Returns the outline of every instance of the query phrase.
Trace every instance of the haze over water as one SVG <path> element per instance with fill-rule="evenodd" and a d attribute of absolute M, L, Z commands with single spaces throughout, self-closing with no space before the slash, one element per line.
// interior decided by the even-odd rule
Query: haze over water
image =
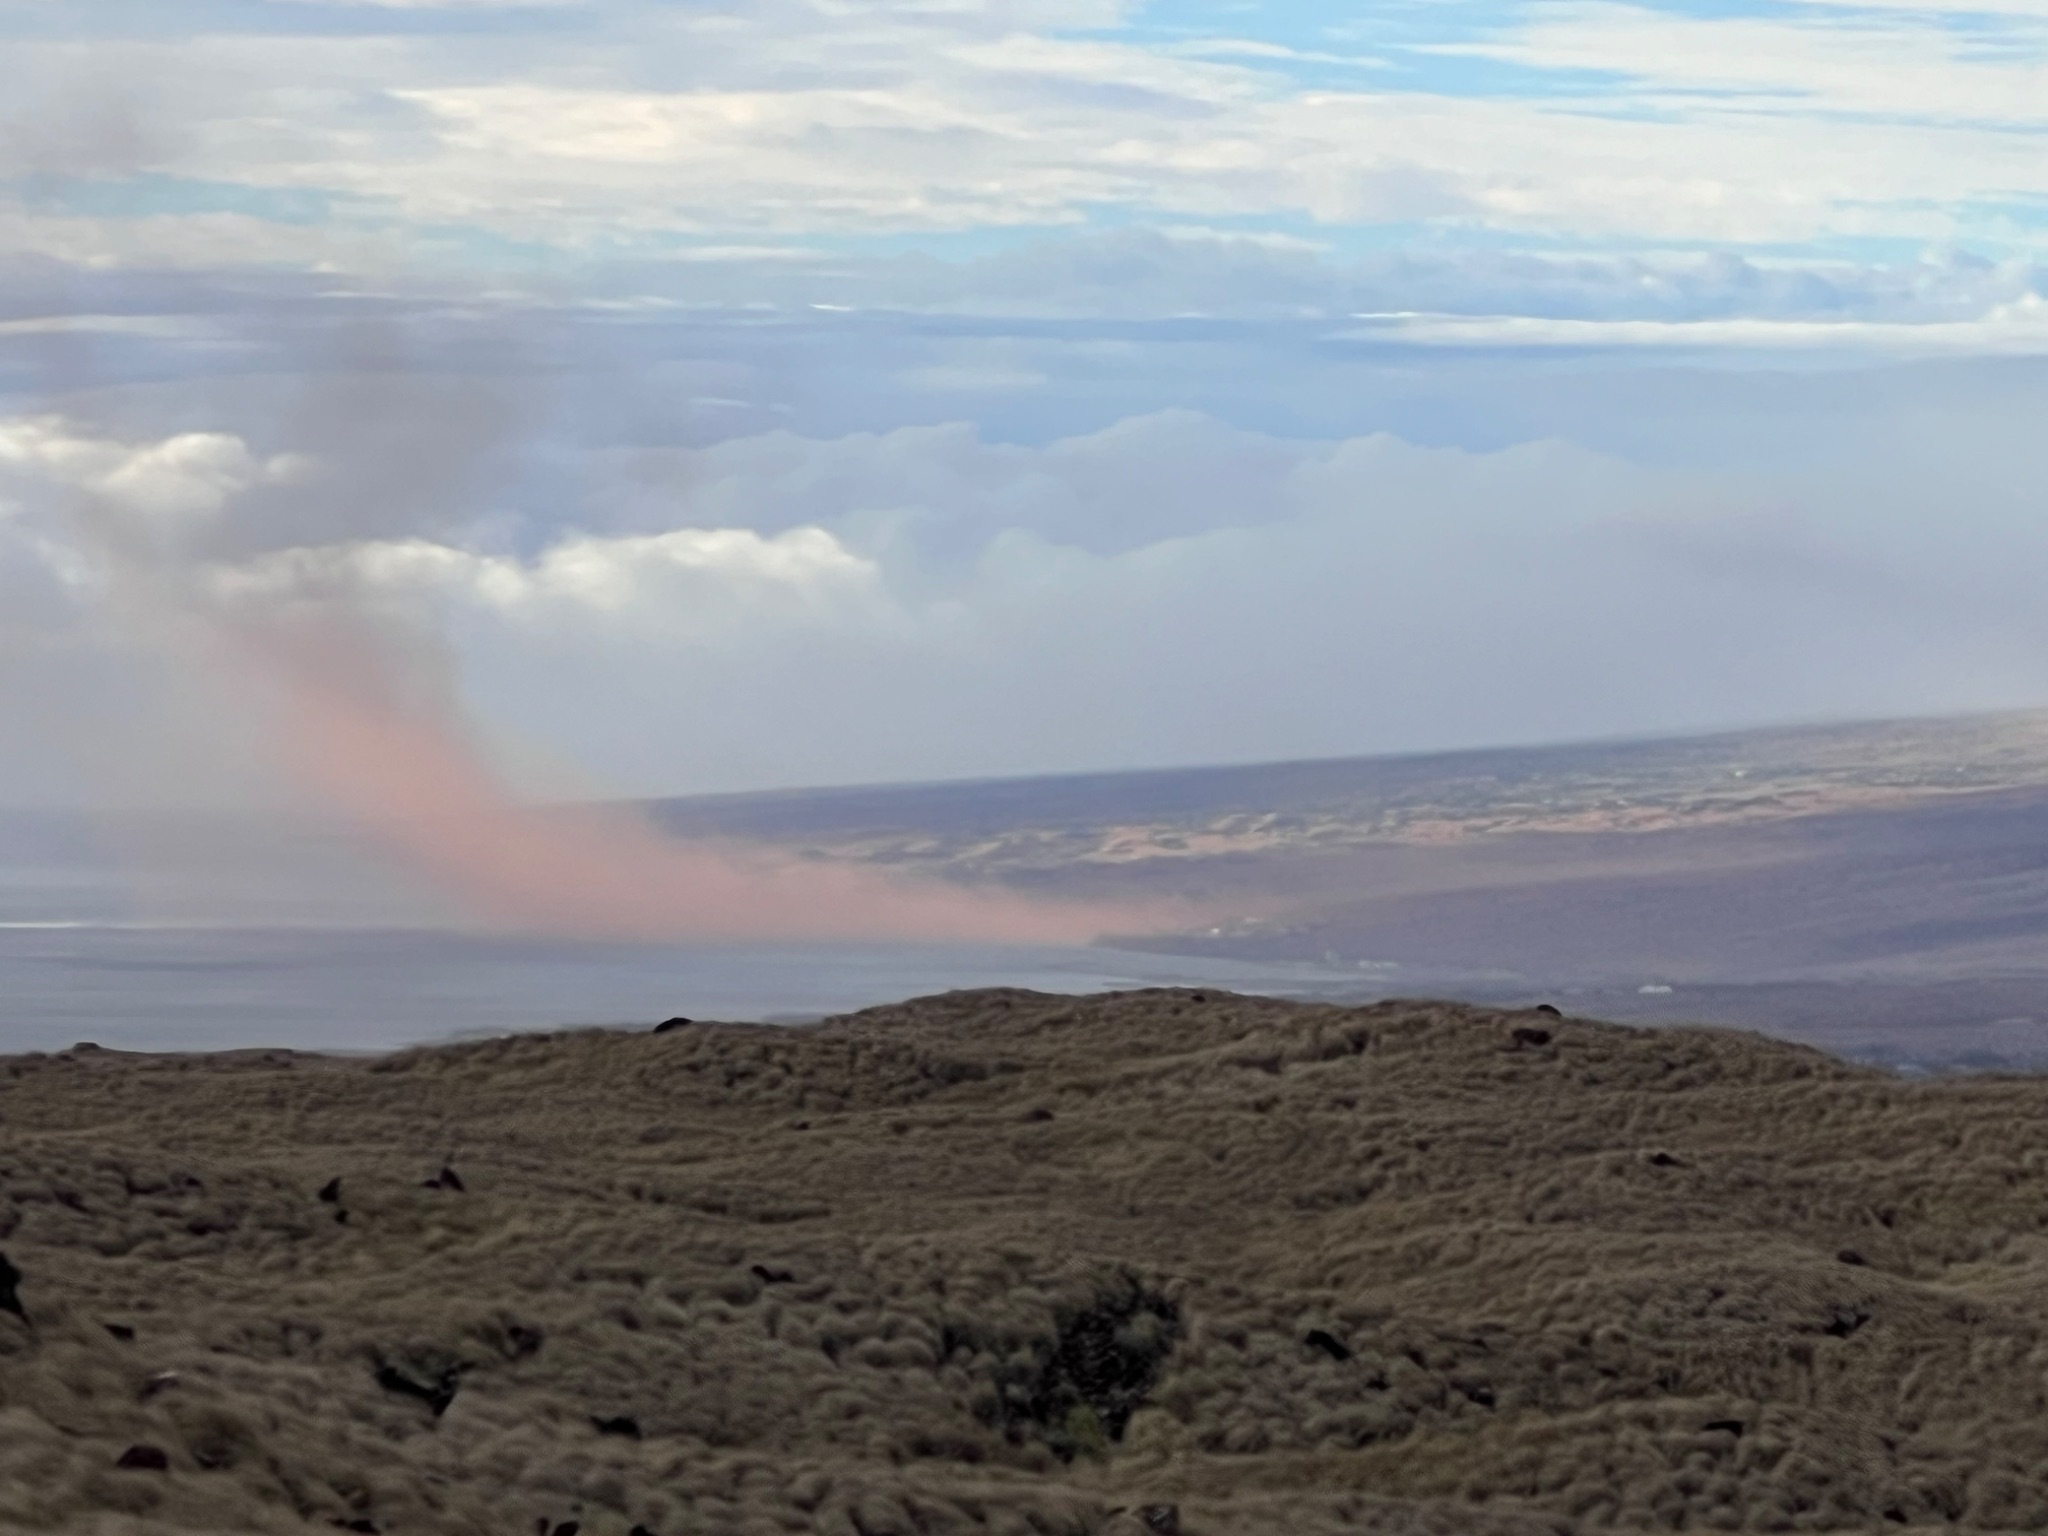
<path fill-rule="evenodd" d="M 1144 954 L 1077 946 L 873 942 L 695 943 L 612 942 L 469 932 L 448 926 L 378 924 L 370 907 L 308 909 L 304 889 L 279 880 L 267 890 L 244 883 L 231 901 L 213 892 L 214 916 L 153 917 L 138 904 L 126 876 L 92 852 L 76 825 L 46 821 L 33 839 L 24 818 L 10 818 L 0 868 L 0 1050 L 57 1050 L 86 1039 L 110 1048 L 155 1050 L 275 1047 L 375 1051 L 459 1035 L 599 1024 L 649 1024 L 674 1015 L 735 1020 L 803 1019 L 954 988 L 1006 985 L 1075 992 L 1160 985 L 1214 986 L 1284 995 L 1323 989 L 1346 978 L 1328 968 Z M 267 894 L 272 911 L 302 919 L 265 925 L 257 917 Z"/>

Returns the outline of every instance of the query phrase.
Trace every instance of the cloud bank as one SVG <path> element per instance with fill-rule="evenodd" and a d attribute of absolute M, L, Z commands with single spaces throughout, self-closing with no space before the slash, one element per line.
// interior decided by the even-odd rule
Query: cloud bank
<path fill-rule="evenodd" d="M 685 450 L 588 453 L 591 525 L 508 543 L 501 525 L 257 545 L 273 479 L 312 483 L 345 471 L 315 455 L 267 455 L 230 436 L 118 442 L 49 420 L 11 423 L 3 436 L 18 508 L 6 524 L 8 580 L 40 595 L 49 634 L 101 638 L 93 561 L 66 539 L 62 487 L 87 486 L 190 554 L 182 600 L 219 619 L 260 615 L 252 655 L 280 655 L 277 616 L 344 609 L 420 642 L 422 688 L 469 709 L 486 737 L 566 744 L 606 788 L 648 793 L 1382 751 L 2026 702 L 2048 684 L 2048 647 L 2035 595 L 2048 569 L 2048 537 L 2030 511 L 2031 445 L 1998 444 L 2004 463 L 1976 462 L 1967 506 L 1940 528 L 1922 515 L 1935 494 L 1954 496 L 1966 462 L 1910 443 L 1849 473 L 1643 465 L 1553 439 L 1490 452 L 1421 447 L 1384 434 L 1329 441 L 1274 438 L 1175 410 L 1036 446 L 990 442 L 963 424 L 821 439 L 776 432 Z"/>

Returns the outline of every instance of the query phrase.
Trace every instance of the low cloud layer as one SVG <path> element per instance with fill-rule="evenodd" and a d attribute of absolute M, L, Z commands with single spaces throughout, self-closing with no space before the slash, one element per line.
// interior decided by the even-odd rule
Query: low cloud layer
<path fill-rule="evenodd" d="M 2048 694 L 2048 633 L 2034 597 L 2048 571 L 2048 540 L 2027 500 L 2038 451 L 2026 440 L 1931 444 L 1905 436 L 1861 463 L 1751 470 L 1640 462 L 1551 439 L 1491 452 L 1421 447 L 1386 434 L 1322 441 L 1267 437 L 1179 410 L 1036 446 L 995 443 L 958 424 L 822 440 L 777 432 L 691 449 L 579 449 L 583 523 L 515 530 L 487 513 L 465 525 L 306 537 L 271 516 L 272 499 L 301 484 L 340 507 L 349 466 L 306 452 L 260 450 L 227 433 L 122 441 L 58 419 L 14 420 L 0 434 L 14 511 L 0 526 L 10 587 L 20 668 L 93 657 L 118 671 L 120 647 L 66 495 L 127 508 L 136 540 L 185 551 L 186 596 L 214 616 L 315 612 L 338 595 L 422 656 L 413 679 L 510 757 L 528 748 L 577 767 L 587 788 L 644 794 L 1386 751 L 2026 703 Z"/>

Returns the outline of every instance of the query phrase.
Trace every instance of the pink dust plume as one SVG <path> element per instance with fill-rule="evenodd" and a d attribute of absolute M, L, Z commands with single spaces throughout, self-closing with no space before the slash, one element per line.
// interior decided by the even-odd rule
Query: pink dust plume
<path fill-rule="evenodd" d="M 398 698 L 390 665 L 373 638 L 345 622 L 292 633 L 239 630 L 233 648 L 277 683 L 280 741 L 292 774 L 391 851 L 497 925 L 566 935 L 644 940 L 763 938 L 931 939 L 1055 943 L 1083 942 L 1104 932 L 1159 926 L 1168 913 L 1042 902 L 739 848 L 680 842 L 625 808 L 536 808 L 517 802 L 440 709 Z"/>

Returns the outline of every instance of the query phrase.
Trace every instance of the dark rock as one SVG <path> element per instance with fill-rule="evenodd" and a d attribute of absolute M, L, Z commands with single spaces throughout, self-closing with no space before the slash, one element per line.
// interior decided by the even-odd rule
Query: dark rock
<path fill-rule="evenodd" d="M 1205 1004 L 1208 1000 L 1206 994 L 1201 992 L 1195 992 L 1190 995 L 1190 1001 L 1196 1004 Z"/>
<path fill-rule="evenodd" d="M 22 1272 L 12 1264 L 4 1253 L 0 1253 L 0 1309 L 12 1314 L 26 1324 L 29 1320 L 18 1292 L 19 1286 L 24 1278 Z"/>
<path fill-rule="evenodd" d="M 1303 1337 L 1305 1346 L 1320 1350 L 1335 1361 L 1344 1362 L 1352 1358 L 1353 1352 L 1345 1342 L 1323 1329 L 1312 1329 Z"/>
<path fill-rule="evenodd" d="M 458 1193 L 466 1193 L 466 1186 L 464 1182 L 452 1167 L 444 1165 L 438 1174 L 423 1182 L 422 1187 L 430 1189 L 440 1189 Z"/>
<path fill-rule="evenodd" d="M 663 1034 L 691 1026 L 693 1022 L 689 1017 L 676 1016 L 657 1024 L 652 1032 L 657 1035 Z"/>
<path fill-rule="evenodd" d="M 1677 1157 L 1667 1152 L 1660 1151 L 1651 1155 L 1648 1161 L 1652 1167 L 1664 1168 L 1682 1167 L 1686 1165 Z"/>
<path fill-rule="evenodd" d="M 620 1436 L 637 1440 L 641 1438 L 642 1430 L 637 1420 L 629 1416 L 592 1416 L 591 1423 L 600 1435 Z"/>
<path fill-rule="evenodd" d="M 181 1379 L 178 1373 L 172 1370 L 160 1370 L 150 1375 L 145 1381 L 139 1393 L 140 1400 L 147 1401 L 179 1385 Z"/>
<path fill-rule="evenodd" d="M 529 1357 L 537 1353 L 543 1345 L 545 1334 L 539 1326 L 514 1323 L 506 1329 L 506 1340 L 510 1347 L 511 1357 L 516 1359 Z"/>
<path fill-rule="evenodd" d="M 791 1271 L 754 1264 L 751 1268 L 751 1273 L 765 1284 L 786 1284 L 793 1283 L 796 1277 Z"/>
<path fill-rule="evenodd" d="M 1048 1108 L 1042 1106 L 1033 1108 L 1023 1117 L 1027 1122 L 1038 1123 L 1048 1122 L 1054 1119 L 1054 1112 Z"/>
<path fill-rule="evenodd" d="M 1707 1432 L 1725 1432 L 1737 1438 L 1742 1436 L 1746 1427 L 1743 1421 L 1732 1419 L 1717 1419 L 1703 1424 L 1703 1430 Z"/>
<path fill-rule="evenodd" d="M 1831 1337 L 1844 1338 L 1852 1336 L 1871 1320 L 1871 1315 L 1865 1312 L 1838 1308 L 1834 1316 L 1822 1331 Z"/>
<path fill-rule="evenodd" d="M 1532 1011 L 1554 1018 L 1563 1018 L 1562 1011 L 1553 1005 L 1546 1003 L 1534 1005 Z"/>
<path fill-rule="evenodd" d="M 130 1446 L 115 1463 L 118 1469 L 136 1470 L 167 1471 L 170 1464 L 167 1452 L 161 1448 L 153 1445 L 138 1443 Z"/>
<path fill-rule="evenodd" d="M 1856 1250 L 1845 1248 L 1837 1252 L 1837 1260 L 1842 1264 L 1861 1267 L 1867 1265 L 1867 1260 Z"/>
<path fill-rule="evenodd" d="M 657 1536 L 657 1534 L 645 1525 L 635 1524 L 629 1531 L 628 1536 Z"/>
<path fill-rule="evenodd" d="M 340 1198 L 341 1184 L 340 1176 L 336 1176 L 323 1185 L 317 1193 L 317 1197 L 322 1203 L 334 1204 L 338 1203 Z"/>
<path fill-rule="evenodd" d="M 580 1523 L 572 1520 L 559 1523 L 554 1528 L 551 1536 L 578 1536 L 580 1529 Z"/>
<path fill-rule="evenodd" d="M 345 1209 L 337 1209 L 334 1213 L 334 1219 L 337 1224 L 347 1224 L 350 1218 L 350 1213 Z"/>
<path fill-rule="evenodd" d="M 347 1519 L 336 1517 L 329 1522 L 336 1527 L 351 1532 L 362 1533 L 366 1536 L 376 1536 L 380 1529 L 373 1521 L 366 1517 Z"/>
<path fill-rule="evenodd" d="M 1548 1030 L 1521 1025 L 1512 1031 L 1512 1039 L 1516 1047 L 1541 1047 L 1550 1043 L 1552 1036 Z"/>
<path fill-rule="evenodd" d="M 116 1340 L 125 1343 L 133 1342 L 136 1337 L 135 1329 L 130 1325 L 115 1323 L 107 1323 L 102 1325 L 107 1333 Z"/>
<path fill-rule="evenodd" d="M 1170 1503 L 1143 1505 L 1137 1512 L 1139 1522 L 1145 1530 L 1158 1536 L 1180 1536 L 1181 1526 L 1178 1506 Z"/>
<path fill-rule="evenodd" d="M 451 1366 L 443 1370 L 432 1383 L 423 1384 L 392 1365 L 381 1365 L 376 1374 L 377 1384 L 386 1391 L 415 1398 L 427 1404 L 436 1418 L 444 1414 L 456 1395 L 461 1371 L 461 1366 Z"/>

